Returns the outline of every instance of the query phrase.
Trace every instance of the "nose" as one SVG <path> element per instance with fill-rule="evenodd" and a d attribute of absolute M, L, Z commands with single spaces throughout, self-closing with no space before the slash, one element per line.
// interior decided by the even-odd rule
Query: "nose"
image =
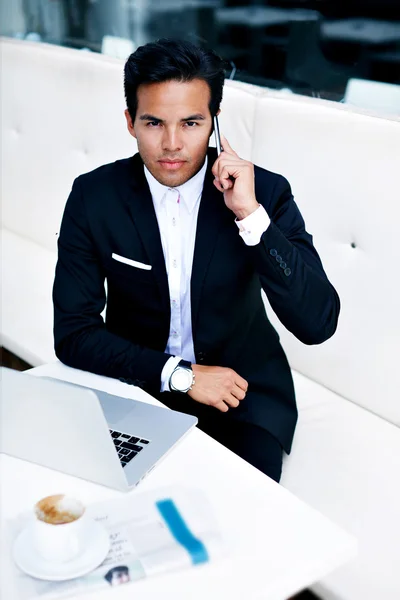
<path fill-rule="evenodd" d="M 181 139 L 179 130 L 175 128 L 165 128 L 162 142 L 163 146 L 163 151 L 166 152 L 172 152 L 170 153 L 181 151 L 183 144 Z"/>

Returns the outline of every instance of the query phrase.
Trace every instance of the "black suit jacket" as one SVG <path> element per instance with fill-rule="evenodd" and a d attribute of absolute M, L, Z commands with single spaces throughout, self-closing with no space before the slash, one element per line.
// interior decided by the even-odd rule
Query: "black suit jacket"
<path fill-rule="evenodd" d="M 318 344 L 330 337 L 336 329 L 340 305 L 337 293 L 328 280 L 292 195 L 288 182 L 280 175 L 255 167 L 256 200 L 264 206 L 272 221 L 258 245 L 248 248 L 239 235 L 233 213 L 226 207 L 222 196 L 213 185 L 211 168 L 216 158 L 216 151 L 210 148 L 206 176 L 199 210 L 191 282 L 192 329 L 196 363 L 231 367 L 249 382 L 248 394 L 238 407 L 223 414 L 262 426 L 278 439 L 286 451 L 290 451 L 297 415 L 293 386 L 289 367 L 275 330 L 268 320 L 261 295 L 261 287 L 265 290 L 272 307 L 285 327 L 305 344 Z M 60 360 L 70 366 L 115 378 L 141 387 L 159 397 L 161 371 L 170 355 L 165 353 L 170 324 L 170 303 L 168 282 L 158 225 L 141 158 L 137 153 L 134 157 L 103 166 L 76 179 L 65 207 L 58 244 L 58 260 L 53 291 L 55 351 Z M 142 270 L 114 260 L 113 253 L 151 265 L 152 270 Z M 105 279 L 108 287 L 105 323 L 100 315 L 106 304 Z"/>

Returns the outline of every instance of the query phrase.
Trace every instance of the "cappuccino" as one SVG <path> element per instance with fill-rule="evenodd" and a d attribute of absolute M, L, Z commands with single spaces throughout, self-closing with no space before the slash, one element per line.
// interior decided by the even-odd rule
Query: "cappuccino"
<path fill-rule="evenodd" d="M 81 554 L 88 543 L 89 539 L 90 521 L 83 505 L 78 499 L 62 494 L 56 494 L 44 498 L 37 502 L 34 508 L 34 518 L 32 525 L 33 545 L 40 556 L 47 561 L 55 563 L 72 560 Z"/>
<path fill-rule="evenodd" d="M 85 509 L 81 502 L 74 498 L 61 494 L 56 494 L 44 498 L 37 502 L 34 508 L 35 515 L 39 521 L 53 525 L 58 525 L 71 523 L 79 519 L 84 514 Z"/>

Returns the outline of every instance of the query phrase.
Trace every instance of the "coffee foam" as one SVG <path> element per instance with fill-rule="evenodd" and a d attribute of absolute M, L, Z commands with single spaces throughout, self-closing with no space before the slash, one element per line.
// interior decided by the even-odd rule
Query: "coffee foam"
<path fill-rule="evenodd" d="M 80 518 L 84 514 L 85 509 L 81 502 L 74 498 L 60 494 L 59 494 L 46 497 L 37 502 L 34 508 L 34 511 L 37 518 L 43 522 L 56 525 L 70 523 Z"/>

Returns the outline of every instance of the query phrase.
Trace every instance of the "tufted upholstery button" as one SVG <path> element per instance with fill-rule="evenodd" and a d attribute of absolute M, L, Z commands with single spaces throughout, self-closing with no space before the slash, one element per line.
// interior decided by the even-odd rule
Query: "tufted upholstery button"
<path fill-rule="evenodd" d="M 275 257 L 277 262 L 280 263 L 281 263 L 283 259 L 282 258 L 280 255 L 278 255 Z"/>
<path fill-rule="evenodd" d="M 284 273 L 286 276 L 290 276 L 291 274 L 291 270 L 290 268 L 286 268 L 284 271 Z"/>
<path fill-rule="evenodd" d="M 280 261 L 280 266 L 282 269 L 286 269 L 287 265 L 283 260 L 281 263 Z"/>
<path fill-rule="evenodd" d="M 276 257 L 278 253 L 276 249 L 270 249 L 270 255 L 274 257 Z"/>

